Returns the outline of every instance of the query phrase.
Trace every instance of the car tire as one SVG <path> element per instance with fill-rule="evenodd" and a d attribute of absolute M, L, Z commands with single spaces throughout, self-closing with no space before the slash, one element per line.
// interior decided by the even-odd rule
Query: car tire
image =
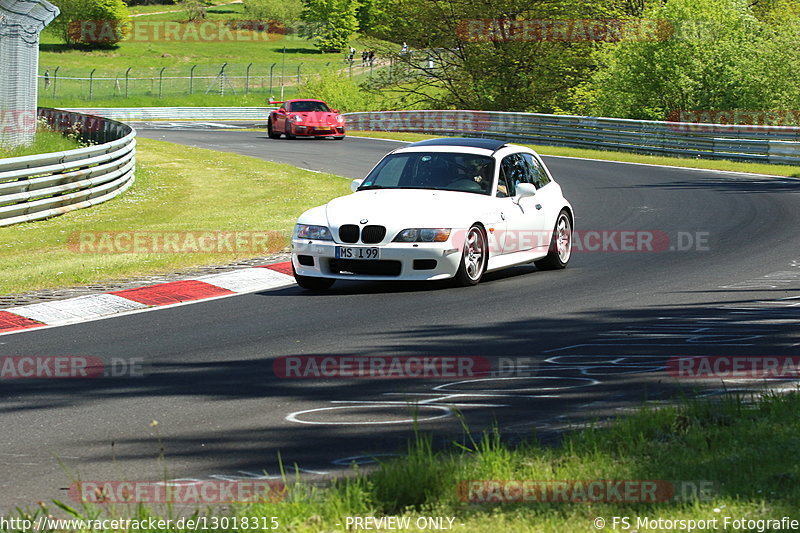
<path fill-rule="evenodd" d="M 461 286 L 470 286 L 478 284 L 482 278 L 485 272 L 488 258 L 488 249 L 486 236 L 482 228 L 477 225 L 473 225 L 467 233 L 465 240 L 460 264 L 457 272 L 454 278 L 456 283 Z"/>
<path fill-rule="evenodd" d="M 272 124 L 271 121 L 268 121 L 267 128 L 267 133 L 269 138 L 272 139 L 278 139 L 282 136 L 280 135 L 282 134 L 273 132 Z"/>
<path fill-rule="evenodd" d="M 565 268 L 571 256 L 572 246 L 572 223 L 569 215 L 566 210 L 562 210 L 558 215 L 551 239 L 547 256 L 540 260 L 533 262 L 539 270 L 555 270 Z"/>
<path fill-rule="evenodd" d="M 298 286 L 304 289 L 314 291 L 319 291 L 326 290 L 332 287 L 336 280 L 332 278 L 316 277 L 298 275 L 295 271 L 293 264 L 292 266 L 292 272 Z"/>
<path fill-rule="evenodd" d="M 292 140 L 296 139 L 296 136 L 292 133 L 292 129 L 293 129 L 291 125 L 288 125 L 284 134 L 287 140 Z"/>

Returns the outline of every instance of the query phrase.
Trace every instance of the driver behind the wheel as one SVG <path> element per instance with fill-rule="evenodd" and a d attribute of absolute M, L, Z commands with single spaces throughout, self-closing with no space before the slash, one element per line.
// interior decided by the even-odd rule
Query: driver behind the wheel
<path fill-rule="evenodd" d="M 491 169 L 491 165 L 490 161 L 474 160 L 471 162 L 472 170 L 471 168 L 472 180 L 479 184 L 483 192 L 489 192 L 492 182 Z"/>

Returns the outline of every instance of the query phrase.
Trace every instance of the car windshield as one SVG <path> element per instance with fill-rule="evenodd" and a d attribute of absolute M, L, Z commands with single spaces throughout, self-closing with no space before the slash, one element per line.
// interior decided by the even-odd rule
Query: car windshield
<path fill-rule="evenodd" d="M 365 179 L 359 190 L 390 188 L 412 188 L 456 191 L 490 195 L 494 172 L 494 161 L 492 157 L 465 153 L 431 152 L 412 152 L 387 155 Z"/>
<path fill-rule="evenodd" d="M 331 112 L 327 105 L 323 102 L 317 101 L 297 101 L 289 104 L 289 108 L 288 111 L 295 112 Z"/>

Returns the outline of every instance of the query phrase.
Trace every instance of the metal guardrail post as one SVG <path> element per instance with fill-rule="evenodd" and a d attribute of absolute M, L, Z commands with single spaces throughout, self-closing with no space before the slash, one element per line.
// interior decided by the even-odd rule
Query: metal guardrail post
<path fill-rule="evenodd" d="M 90 72 L 89 81 L 89 101 L 92 101 L 93 97 L 93 77 L 96 70 L 96 68 Z"/>
<path fill-rule="evenodd" d="M 193 87 L 194 71 L 197 66 L 195 63 L 190 69 L 189 93 L 191 96 L 193 93 Z"/>
<path fill-rule="evenodd" d="M 252 66 L 253 62 L 249 63 L 246 69 L 245 88 L 245 95 L 249 95 L 250 70 Z"/>
<path fill-rule="evenodd" d="M 281 79 L 281 95 L 280 100 L 284 100 L 284 90 L 285 70 L 286 52 L 286 48 L 284 45 L 283 50 L 282 62 Z"/>
<path fill-rule="evenodd" d="M 163 73 L 166 68 L 167 67 L 162 67 L 159 72 L 159 93 L 158 95 L 159 99 L 163 97 Z"/>
<path fill-rule="evenodd" d="M 271 98 L 273 95 L 273 71 L 274 67 L 278 64 L 275 62 L 271 65 L 270 70 L 270 83 L 269 94 Z"/>

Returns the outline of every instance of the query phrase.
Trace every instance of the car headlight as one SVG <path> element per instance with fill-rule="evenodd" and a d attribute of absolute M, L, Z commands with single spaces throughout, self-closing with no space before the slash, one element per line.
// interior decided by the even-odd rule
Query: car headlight
<path fill-rule="evenodd" d="M 342 123 L 344 122 L 344 117 L 340 115 L 337 115 L 336 118 L 337 122 Z"/>
<path fill-rule="evenodd" d="M 330 232 L 328 228 L 324 226 L 312 225 L 296 224 L 296 238 L 315 240 L 326 240 L 330 241 L 333 240 Z"/>
<path fill-rule="evenodd" d="M 392 242 L 443 242 L 447 241 L 452 230 L 448 228 L 409 228 L 399 232 Z"/>
<path fill-rule="evenodd" d="M 291 117 L 292 121 L 293 121 L 297 123 L 302 122 L 303 119 L 301 115 L 294 115 Z"/>

